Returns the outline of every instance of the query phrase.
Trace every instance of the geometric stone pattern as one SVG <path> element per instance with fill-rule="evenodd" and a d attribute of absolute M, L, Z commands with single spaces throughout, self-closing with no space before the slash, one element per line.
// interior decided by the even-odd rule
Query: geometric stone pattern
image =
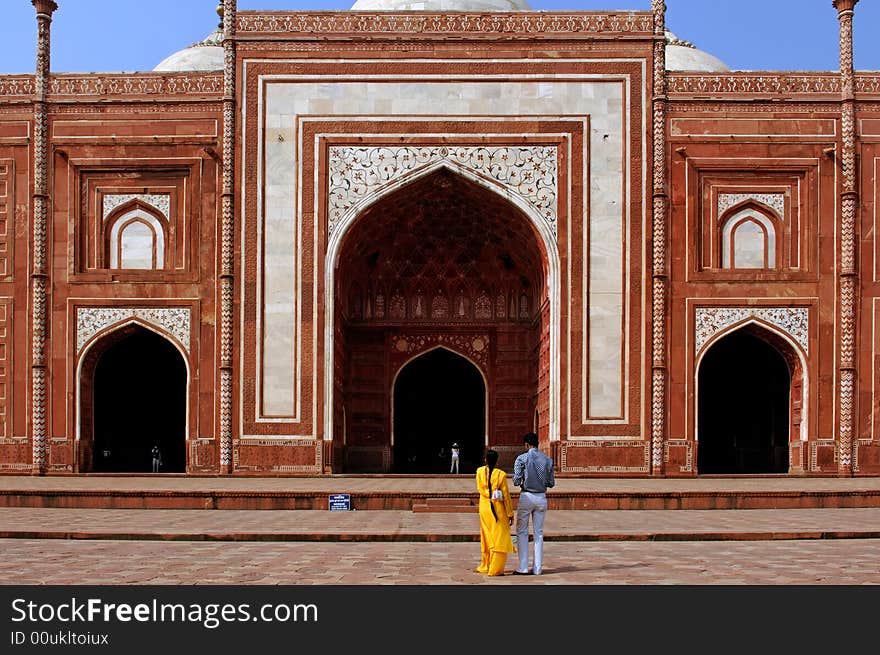
<path fill-rule="evenodd" d="M 138 200 L 153 207 L 162 213 L 167 220 L 170 216 L 170 194 L 105 194 L 103 197 L 103 212 L 102 216 L 105 220 L 109 214 L 116 208 L 134 199 Z"/>
<path fill-rule="evenodd" d="M 151 74 L 147 73 L 127 74 L 71 75 L 53 75 L 49 82 L 48 88 L 51 95 L 76 96 L 173 96 L 215 96 L 223 91 L 223 75 L 212 72 L 190 72 L 184 75 L 176 74 Z M 0 78 L 0 96 L 29 96 L 35 93 L 35 82 L 33 77 L 8 77 Z"/>
<path fill-rule="evenodd" d="M 695 320 L 695 353 L 699 352 L 703 346 L 715 335 L 729 326 L 751 317 L 760 319 L 781 329 L 792 337 L 804 350 L 808 355 L 809 321 L 808 308 L 802 307 L 701 307 L 696 309 Z"/>
<path fill-rule="evenodd" d="M 341 217 L 350 209 L 377 189 L 408 173 L 441 161 L 448 161 L 487 176 L 498 182 L 533 206 L 546 222 L 555 236 L 557 215 L 557 148 L 552 146 L 504 146 L 498 147 L 476 146 L 369 147 L 335 146 L 330 148 L 329 157 L 330 176 L 329 195 L 330 210 L 328 232 L 332 235 Z"/>
<path fill-rule="evenodd" d="M 277 33 L 308 33 L 313 39 L 315 34 L 344 33 L 377 33 L 432 35 L 478 36 L 482 34 L 520 35 L 533 34 L 597 35 L 603 32 L 624 33 L 648 33 L 653 30 L 651 15 L 623 12 L 583 13 L 579 14 L 542 12 L 538 14 L 530 12 L 452 12 L 448 13 L 383 11 L 376 13 L 339 12 L 303 13 L 247 12 L 238 15 L 235 27 L 238 32 Z"/>
<path fill-rule="evenodd" d="M 669 90 L 671 94 L 709 93 L 742 95 L 755 93 L 768 94 L 839 94 L 841 90 L 841 83 L 839 75 L 827 73 L 819 73 L 803 75 L 766 73 L 738 73 L 725 75 L 707 74 L 670 73 L 668 76 Z"/>
<path fill-rule="evenodd" d="M 77 342 L 76 351 L 78 355 L 83 347 L 94 335 L 108 327 L 129 318 L 137 318 L 147 323 L 157 326 L 173 336 L 180 342 L 188 353 L 190 349 L 191 311 L 189 307 L 135 308 L 98 308 L 78 307 L 76 318 Z"/>
<path fill-rule="evenodd" d="M 773 209 L 779 217 L 784 219 L 785 207 L 785 198 L 784 194 L 778 193 L 761 194 L 749 193 L 741 193 L 737 194 L 727 193 L 718 194 L 718 216 L 721 216 L 727 209 L 747 200 L 754 200 L 763 204 Z"/>

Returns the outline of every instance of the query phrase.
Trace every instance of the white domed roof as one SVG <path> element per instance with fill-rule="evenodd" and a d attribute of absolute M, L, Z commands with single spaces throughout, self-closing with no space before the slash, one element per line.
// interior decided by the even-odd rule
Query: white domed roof
<path fill-rule="evenodd" d="M 158 64 L 153 70 L 161 72 L 209 71 L 223 70 L 225 58 L 222 43 L 223 35 L 222 30 L 218 28 L 203 40 L 171 55 Z"/>
<path fill-rule="evenodd" d="M 728 66 L 719 59 L 708 53 L 698 49 L 691 43 L 680 39 L 670 31 L 666 30 L 666 69 L 672 71 L 711 72 L 725 72 L 730 70 Z"/>
<path fill-rule="evenodd" d="M 530 11 L 531 8 L 526 0 L 357 0 L 350 9 L 364 11 L 467 11 L 471 12 Z"/>

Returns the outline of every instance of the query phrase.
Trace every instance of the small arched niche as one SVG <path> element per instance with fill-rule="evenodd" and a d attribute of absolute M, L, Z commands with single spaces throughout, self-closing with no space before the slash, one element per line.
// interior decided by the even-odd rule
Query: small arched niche
<path fill-rule="evenodd" d="M 743 270 L 756 269 L 772 270 L 777 268 L 780 262 L 779 250 L 780 244 L 780 219 L 774 212 L 755 203 L 747 203 L 731 210 L 721 217 L 721 237 L 720 251 L 722 268 Z"/>
<path fill-rule="evenodd" d="M 105 226 L 105 264 L 107 268 L 118 270 L 161 270 L 165 268 L 166 248 L 167 218 L 150 205 L 135 200 L 121 206 L 108 216 Z"/>

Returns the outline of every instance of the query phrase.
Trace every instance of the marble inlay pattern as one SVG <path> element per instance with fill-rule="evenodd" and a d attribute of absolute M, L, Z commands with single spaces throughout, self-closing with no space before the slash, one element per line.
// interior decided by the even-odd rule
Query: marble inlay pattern
<path fill-rule="evenodd" d="M 341 217 L 349 210 L 378 189 L 414 171 L 439 162 L 447 161 L 485 176 L 499 183 L 534 207 L 556 236 L 557 204 L 557 148 L 552 146 L 524 146 L 478 147 L 452 146 L 399 147 L 379 146 L 371 147 L 335 146 L 329 149 L 330 169 L 330 186 L 329 190 L 330 210 L 328 231 L 333 234 Z"/>
<path fill-rule="evenodd" d="M 436 346 L 444 347 L 458 354 L 463 354 L 475 362 L 483 366 L 487 365 L 490 352 L 490 338 L 488 334 L 469 335 L 465 334 L 408 334 L 402 333 L 393 337 L 391 341 L 395 354 L 409 356 L 419 353 L 426 352 Z"/>
<path fill-rule="evenodd" d="M 104 221 L 114 209 L 132 200 L 136 199 L 149 205 L 160 211 L 167 220 L 170 216 L 170 194 L 105 194 L 103 197 L 103 212 L 102 216 Z"/>
<path fill-rule="evenodd" d="M 808 308 L 802 307 L 698 307 L 695 313 L 695 353 L 699 353 L 702 348 L 712 337 L 728 327 L 751 317 L 757 318 L 777 327 L 792 337 L 803 349 L 805 354 L 809 354 L 809 321 Z"/>
<path fill-rule="evenodd" d="M 190 349 L 191 321 L 191 309 L 187 307 L 150 307 L 106 308 L 78 307 L 76 315 L 77 343 L 77 354 L 79 354 L 84 346 L 92 337 L 108 327 L 131 318 L 136 318 L 142 321 L 156 326 L 176 338 L 188 353 Z"/>
<path fill-rule="evenodd" d="M 781 219 L 785 217 L 785 196 L 781 193 L 770 193 L 764 194 L 742 193 L 735 194 L 729 193 L 722 193 L 718 195 L 718 217 L 722 216 L 725 211 L 734 206 L 746 200 L 754 200 L 763 204 L 773 209 Z"/>

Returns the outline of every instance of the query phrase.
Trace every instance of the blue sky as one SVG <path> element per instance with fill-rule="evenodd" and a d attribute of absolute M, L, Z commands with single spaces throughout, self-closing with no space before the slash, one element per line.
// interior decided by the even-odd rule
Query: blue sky
<path fill-rule="evenodd" d="M 836 70 L 838 66 L 836 13 L 829 0 L 667 0 L 667 26 L 678 36 L 724 60 L 734 70 Z M 150 70 L 169 54 L 201 39 L 217 25 L 216 0 L 60 0 L 53 24 L 52 70 L 62 72 L 118 71 Z M 3 20 L 0 24 L 0 73 L 25 73 L 34 71 L 35 45 L 35 12 L 29 0 L 0 0 Z M 861 0 L 857 6 L 854 54 L 857 69 L 880 70 L 880 0 Z M 535 10 L 585 10 L 618 9 L 647 10 L 651 0 L 530 0 Z M 348 10 L 354 0 L 239 0 L 239 9 Z"/>

